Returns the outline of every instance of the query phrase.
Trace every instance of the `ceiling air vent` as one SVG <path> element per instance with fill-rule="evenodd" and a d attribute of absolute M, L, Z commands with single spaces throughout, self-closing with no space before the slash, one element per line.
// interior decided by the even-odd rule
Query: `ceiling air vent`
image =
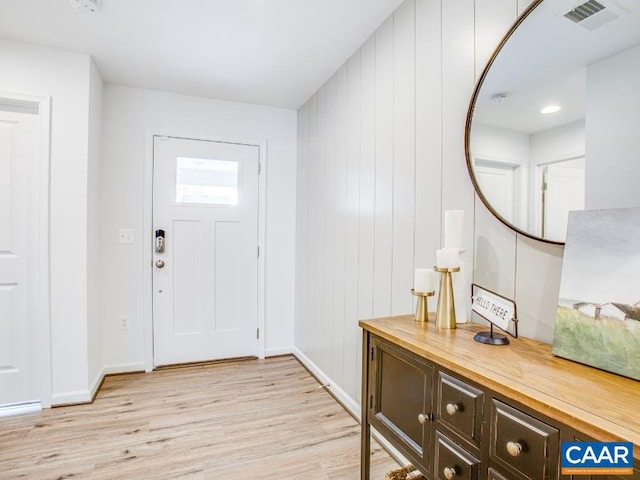
<path fill-rule="evenodd" d="M 616 14 L 602 4 L 595 0 L 589 0 L 570 11 L 565 14 L 564 17 L 588 30 L 593 30 L 605 24 L 618 17 Z"/>
<path fill-rule="evenodd" d="M 605 8 L 604 6 L 595 0 L 590 0 L 585 3 L 576 7 L 576 8 L 569 12 L 564 15 L 568 19 L 576 23 L 579 23 Z"/>

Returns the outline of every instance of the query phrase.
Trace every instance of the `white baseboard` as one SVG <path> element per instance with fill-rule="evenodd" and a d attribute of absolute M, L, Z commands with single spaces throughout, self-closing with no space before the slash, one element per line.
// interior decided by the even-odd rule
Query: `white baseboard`
<path fill-rule="evenodd" d="M 301 351 L 297 347 L 293 347 L 293 354 L 320 382 L 357 421 L 361 424 L 361 409 L 360 405 L 334 382 L 333 382 L 329 376 Z M 377 442 L 401 465 L 406 465 L 410 463 L 407 459 L 374 429 L 372 427 L 371 433 Z"/>
<path fill-rule="evenodd" d="M 283 347 L 266 349 L 265 353 L 265 357 L 269 357 L 294 354 L 295 347 L 291 346 L 287 346 L 289 347 Z"/>
<path fill-rule="evenodd" d="M 293 354 L 320 382 L 333 395 L 354 418 L 360 419 L 360 407 L 356 401 L 341 388 L 319 367 L 301 351 L 296 347 L 294 347 Z"/>
<path fill-rule="evenodd" d="M 107 365 L 103 367 L 103 374 L 106 375 L 124 373 L 145 372 L 145 363 L 141 361 L 142 362 L 123 364 L 117 364 Z"/>
<path fill-rule="evenodd" d="M 59 406 L 79 404 L 89 403 L 92 401 L 92 397 L 91 393 L 89 389 L 85 390 L 80 390 L 68 392 L 56 393 L 52 394 L 51 401 L 52 406 Z"/>
<path fill-rule="evenodd" d="M 106 375 L 122 373 L 143 372 L 145 367 L 143 362 L 128 364 L 116 364 L 104 366 L 100 372 L 95 377 L 91 384 L 89 389 L 70 392 L 57 393 L 52 395 L 52 406 L 57 406 L 75 404 L 91 403 L 95 397 Z"/>
<path fill-rule="evenodd" d="M 34 402 L 25 402 L 21 403 L 4 405 L 0 405 L 0 417 L 6 417 L 10 416 L 41 412 L 42 406 L 40 401 L 36 401 Z"/>
<path fill-rule="evenodd" d="M 93 400 L 98 392 L 98 390 L 102 384 L 105 375 L 104 371 L 104 367 L 96 376 L 93 381 L 90 388 L 90 399 Z"/>
<path fill-rule="evenodd" d="M 144 372 L 145 368 L 144 362 L 137 362 L 139 363 L 125 364 L 116 364 L 105 366 L 103 367 L 101 372 L 95 378 L 91 388 L 91 399 L 94 399 L 106 375 L 123 373 Z"/>

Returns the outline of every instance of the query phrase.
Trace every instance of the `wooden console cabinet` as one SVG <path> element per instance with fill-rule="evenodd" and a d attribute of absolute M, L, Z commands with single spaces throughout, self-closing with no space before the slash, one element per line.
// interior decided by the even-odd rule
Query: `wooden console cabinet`
<path fill-rule="evenodd" d="M 408 315 L 360 321 L 363 332 L 362 457 L 361 480 L 369 480 L 370 428 L 374 428 L 407 458 L 430 480 L 552 480 L 573 478 L 560 473 L 560 446 L 562 441 L 629 441 L 634 443 L 634 474 L 622 476 L 574 476 L 575 480 L 640 480 L 640 382 L 608 373 L 550 355 L 550 346 L 527 339 L 512 339 L 509 346 L 491 346 L 474 342 L 473 335 L 486 327 L 462 324 L 456 330 L 437 330 L 433 324 L 419 324 Z"/>

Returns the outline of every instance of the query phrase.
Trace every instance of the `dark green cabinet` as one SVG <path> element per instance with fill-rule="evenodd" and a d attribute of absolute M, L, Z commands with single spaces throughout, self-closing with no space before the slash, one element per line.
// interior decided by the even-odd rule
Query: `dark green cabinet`
<path fill-rule="evenodd" d="M 430 480 L 640 480 L 640 471 L 637 464 L 632 476 L 587 476 L 573 477 L 561 474 L 560 461 L 560 448 L 562 441 L 589 440 L 568 426 L 545 417 L 543 413 L 525 406 L 469 377 L 460 375 L 451 364 L 443 365 L 364 330 L 363 343 L 362 429 L 362 457 L 361 480 L 370 480 L 369 465 L 371 426 L 377 431 Z"/>
<path fill-rule="evenodd" d="M 430 470 L 432 458 L 431 432 L 433 376 L 434 368 L 419 357 L 380 340 L 373 339 L 370 351 L 369 414 L 370 424 L 389 440 L 417 467 L 426 472 Z"/>

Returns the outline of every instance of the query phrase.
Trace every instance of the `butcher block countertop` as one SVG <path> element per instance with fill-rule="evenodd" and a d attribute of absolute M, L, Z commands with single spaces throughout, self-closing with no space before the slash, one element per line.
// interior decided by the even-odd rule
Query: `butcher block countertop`
<path fill-rule="evenodd" d="M 634 458 L 640 461 L 640 382 L 557 357 L 552 355 L 550 345 L 524 338 L 510 338 L 510 344 L 505 346 L 491 346 L 474 341 L 473 336 L 479 331 L 487 331 L 490 327 L 472 324 L 458 324 L 458 329 L 438 330 L 432 321 L 426 324 L 414 321 L 413 314 L 359 321 L 360 326 L 367 331 L 402 347 L 422 357 L 495 391 L 599 441 L 629 441 L 634 443 Z"/>

